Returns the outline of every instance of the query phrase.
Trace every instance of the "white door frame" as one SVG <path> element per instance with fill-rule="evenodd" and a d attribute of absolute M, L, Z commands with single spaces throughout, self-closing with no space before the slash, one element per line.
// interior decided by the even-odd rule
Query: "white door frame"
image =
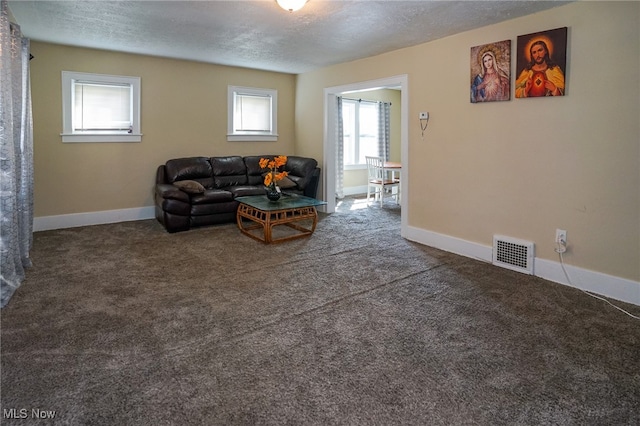
<path fill-rule="evenodd" d="M 323 198 L 327 202 L 326 210 L 329 214 L 335 212 L 336 157 L 335 140 L 336 133 L 334 116 L 335 116 L 336 97 L 348 93 L 371 90 L 400 87 L 401 95 L 401 156 L 402 164 L 401 177 L 402 185 L 401 208 L 401 236 L 406 236 L 408 212 L 407 208 L 409 199 L 408 195 L 409 181 L 408 124 L 409 120 L 408 113 L 409 98 L 408 91 L 408 75 L 404 74 L 386 78 L 325 88 L 324 93 L 324 126 L 323 151 L 324 163 Z"/>

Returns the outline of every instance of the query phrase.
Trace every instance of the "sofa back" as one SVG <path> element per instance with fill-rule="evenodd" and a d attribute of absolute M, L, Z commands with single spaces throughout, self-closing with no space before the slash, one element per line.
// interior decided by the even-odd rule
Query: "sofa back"
<path fill-rule="evenodd" d="M 260 185 L 263 183 L 264 179 L 263 175 L 268 171 L 259 167 L 259 162 L 261 158 L 267 158 L 272 161 L 275 156 L 269 155 L 267 156 L 248 156 L 244 157 L 244 160 L 247 171 L 248 185 Z"/>
<path fill-rule="evenodd" d="M 174 183 L 175 181 L 186 180 L 194 180 L 199 182 L 206 188 L 213 188 L 213 176 L 211 164 L 207 157 L 190 157 L 186 158 L 180 158 L 167 161 L 165 165 L 165 182 L 160 183 Z"/>
<path fill-rule="evenodd" d="M 213 171 L 214 188 L 223 188 L 231 186 L 247 185 L 247 170 L 243 158 L 240 156 L 227 156 L 223 157 L 213 157 L 210 159 Z"/>

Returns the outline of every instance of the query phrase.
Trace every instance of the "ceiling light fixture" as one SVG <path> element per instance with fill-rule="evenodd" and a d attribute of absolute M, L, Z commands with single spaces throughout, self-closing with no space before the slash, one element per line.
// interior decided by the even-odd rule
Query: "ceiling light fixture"
<path fill-rule="evenodd" d="M 276 0 L 276 1 L 280 7 L 287 11 L 292 12 L 299 10 L 306 4 L 308 0 Z"/>

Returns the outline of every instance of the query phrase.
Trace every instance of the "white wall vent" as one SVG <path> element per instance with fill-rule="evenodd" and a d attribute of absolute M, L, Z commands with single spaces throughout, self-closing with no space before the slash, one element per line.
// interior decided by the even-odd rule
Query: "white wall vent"
<path fill-rule="evenodd" d="M 534 251 L 534 246 L 533 242 L 526 241 L 494 234 L 493 243 L 493 264 L 499 266 L 516 271 L 532 275 L 533 273 Z"/>

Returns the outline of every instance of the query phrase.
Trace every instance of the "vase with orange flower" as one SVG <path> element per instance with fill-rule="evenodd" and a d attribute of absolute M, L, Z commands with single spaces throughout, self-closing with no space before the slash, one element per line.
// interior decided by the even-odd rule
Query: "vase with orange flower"
<path fill-rule="evenodd" d="M 277 182 L 287 176 L 289 172 L 278 170 L 285 165 L 287 161 L 287 156 L 277 156 L 272 159 L 266 158 L 261 158 L 259 162 L 260 168 L 268 170 L 264 177 L 264 184 L 266 188 L 266 194 L 268 199 L 272 201 L 279 201 L 281 194 L 277 185 Z"/>

